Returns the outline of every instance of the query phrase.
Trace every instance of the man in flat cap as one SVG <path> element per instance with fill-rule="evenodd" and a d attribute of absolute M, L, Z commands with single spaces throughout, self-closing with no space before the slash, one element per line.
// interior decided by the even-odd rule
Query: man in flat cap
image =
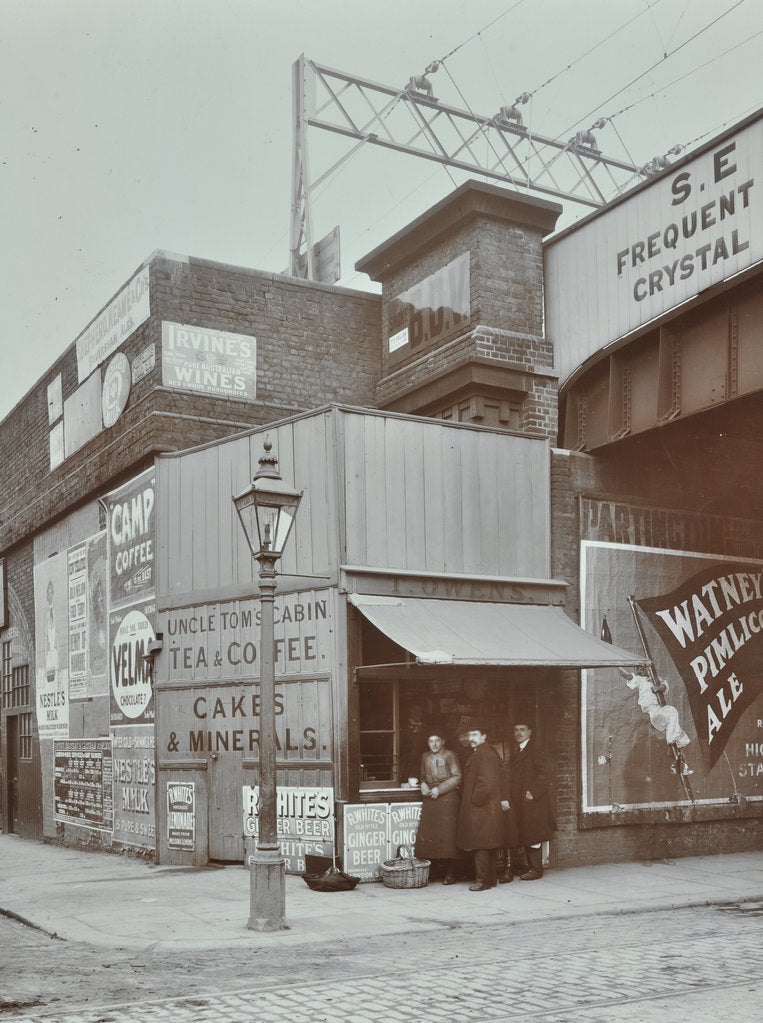
<path fill-rule="evenodd" d="M 487 726 L 480 719 L 469 723 L 468 737 L 472 752 L 466 763 L 458 825 L 457 843 L 459 847 L 474 854 L 475 880 L 469 891 L 484 891 L 497 886 L 497 856 L 504 843 L 503 816 L 510 808 L 502 762 L 496 750 L 487 743 Z"/>

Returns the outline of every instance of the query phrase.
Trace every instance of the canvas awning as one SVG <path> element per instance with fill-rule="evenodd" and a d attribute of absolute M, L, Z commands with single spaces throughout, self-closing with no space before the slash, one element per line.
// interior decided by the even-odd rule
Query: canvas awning
<path fill-rule="evenodd" d="M 401 647 L 413 654 L 419 664 L 539 666 L 585 668 L 602 667 L 628 667 L 644 663 L 645 658 L 600 640 L 574 623 L 561 608 L 548 605 L 498 603 L 372 595 L 352 593 L 347 598 L 373 625 Z"/>

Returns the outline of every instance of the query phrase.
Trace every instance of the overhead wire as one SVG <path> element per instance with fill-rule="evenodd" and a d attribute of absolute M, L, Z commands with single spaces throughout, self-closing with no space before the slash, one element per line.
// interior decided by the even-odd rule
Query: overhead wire
<path fill-rule="evenodd" d="M 587 50 L 553 75 L 536 88 L 527 92 L 530 97 L 535 95 L 548 85 L 552 83 L 563 74 L 571 69 L 601 46 L 610 41 L 611 39 L 645 14 L 650 13 L 663 0 L 656 0 L 651 4 L 647 3 L 646 8 L 640 11 Z"/>
<path fill-rule="evenodd" d="M 742 111 L 725 121 L 704 132 L 687 142 L 679 146 L 673 147 L 678 151 L 682 151 L 688 149 L 704 139 L 717 134 L 722 131 L 729 125 L 737 123 L 742 119 L 760 109 L 758 103 Z"/>
<path fill-rule="evenodd" d="M 499 14 L 479 30 L 457 45 L 441 58 L 430 62 L 424 70 L 424 74 L 436 71 L 442 64 L 470 42 L 479 37 L 498 22 L 523 4 L 527 0 L 516 0 L 516 2 Z M 405 94 L 406 89 L 401 89 L 385 113 L 388 117 Z M 455 188 L 456 181 L 447 165 L 442 165 Z M 465 98 L 457 86 L 450 72 L 446 69 L 450 78 L 462 99 L 466 103 Z M 496 156 L 504 167 L 500 156 L 496 151 Z M 327 183 L 323 186 L 328 187 Z"/>
<path fill-rule="evenodd" d="M 614 119 L 627 112 L 644 102 L 655 97 L 660 92 L 665 92 L 690 76 L 706 69 L 709 65 L 735 51 L 763 34 L 763 29 L 706 61 L 661 87 L 646 95 L 641 97 L 612 114 L 599 120 L 596 125 L 603 126 L 604 122 L 609 123 L 617 136 L 629 160 L 634 163 L 623 138 L 614 123 Z M 713 128 L 690 141 L 674 145 L 670 152 L 676 154 L 689 148 L 697 142 L 704 138 L 716 133 L 720 128 Z M 724 124 L 732 123 L 737 118 L 732 118 Z"/>
<path fill-rule="evenodd" d="M 696 73 L 704 70 L 711 64 L 750 42 L 763 34 L 763 28 L 754 34 L 735 44 L 724 51 L 717 54 L 663 86 L 627 105 L 608 117 L 607 120 L 617 117 L 653 97 L 659 92 L 663 92 Z"/>
<path fill-rule="evenodd" d="M 564 132 L 557 136 L 557 140 L 590 117 L 607 103 L 630 88 L 660 65 L 686 47 L 743 4 L 746 0 L 737 0 L 729 8 L 670 51 L 665 51 L 661 58 L 576 121 Z M 480 38 L 501 20 L 521 6 L 526 0 L 517 0 L 480 29 L 468 37 L 437 60 L 429 62 L 423 74 L 433 73 L 442 66 L 471 116 L 476 117 L 446 62 L 473 40 Z M 652 13 L 663 0 L 646 1 L 646 7 L 630 18 L 543 82 L 530 92 L 522 93 L 516 102 L 525 102 L 590 55 L 644 15 Z M 610 116 L 600 119 L 599 124 L 610 123 L 630 161 L 634 162 L 624 141 L 613 122 L 614 118 L 649 98 L 648 96 L 637 100 Z M 488 133 L 482 128 L 486 141 L 506 174 L 507 179 L 518 184 L 525 184 L 508 170 L 501 154 L 496 150 Z M 726 55 L 744 44 L 739 43 L 706 62 L 704 66 Z M 393 100 L 392 105 L 386 112 L 387 116 L 406 94 L 407 86 Z M 663 87 L 664 91 L 700 69 L 696 68 Z M 454 186 L 455 180 L 448 166 L 441 163 Z M 686 12 L 685 7 L 674 30 L 673 36 Z M 761 32 L 749 38 L 755 39 Z"/>
<path fill-rule="evenodd" d="M 517 184 L 526 184 L 526 182 L 519 182 L 515 181 L 515 176 L 507 168 L 502 156 L 495 147 L 489 135 L 485 130 L 485 126 L 480 123 L 477 116 L 471 108 L 463 93 L 456 83 L 449 69 L 443 62 L 445 70 L 470 114 L 474 119 L 483 135 L 487 144 L 494 154 L 504 171 L 508 179 Z"/>
<path fill-rule="evenodd" d="M 442 65 L 462 101 L 472 116 L 476 116 L 446 63 L 452 57 L 464 47 L 477 38 L 482 38 L 484 33 L 523 4 L 526 0 L 519 0 L 504 10 L 484 26 L 457 45 L 440 58 L 430 62 L 424 70 L 424 74 L 436 72 Z M 652 3 L 646 0 L 646 7 L 630 18 L 560 70 L 543 82 L 531 92 L 525 92 L 515 101 L 524 103 L 592 53 L 645 14 L 650 13 L 663 0 L 656 0 Z M 507 168 L 503 157 L 496 149 L 487 133 L 483 131 L 486 141 L 510 181 L 516 177 Z M 396 97 L 388 110 L 387 115 L 394 109 L 405 94 L 404 88 Z M 442 164 L 451 181 L 455 185 L 455 180 L 447 164 Z M 623 140 L 615 129 L 624 151 L 629 152 Z M 724 14 L 696 35 L 701 34 L 718 21 Z M 745 0 L 737 0 L 736 4 L 724 13 L 728 13 Z M 675 49 L 674 53 L 693 40 L 690 39 Z M 652 69 L 647 69 L 640 77 Z M 667 59 L 667 52 L 662 59 Z M 633 162 L 629 153 L 628 158 Z"/>
<path fill-rule="evenodd" d="M 451 57 L 466 45 L 486 31 L 525 2 L 525 0 L 519 0 L 511 6 L 498 15 L 482 28 L 455 47 L 435 63 L 440 63 Z"/>
<path fill-rule="evenodd" d="M 533 90 L 523 93 L 516 99 L 515 104 L 526 103 L 539 92 L 611 39 L 645 14 L 649 13 L 663 0 L 656 0 L 651 4 L 646 0 L 646 7 L 600 40 L 578 57 L 562 68 Z M 476 116 L 445 62 L 465 45 L 477 38 L 481 39 L 483 34 L 499 20 L 520 5 L 522 0 L 510 7 L 486 26 L 460 44 L 443 57 L 429 65 L 427 70 L 435 70 L 443 66 L 462 101 L 472 116 Z M 496 149 L 487 133 L 483 131 L 487 145 L 493 152 L 509 180 L 514 180 L 515 176 L 507 168 L 503 158 Z M 616 131 L 624 150 L 628 152 L 625 144 Z M 628 158 L 633 162 L 629 153 Z"/>
<path fill-rule="evenodd" d="M 557 139 L 561 138 L 592 116 L 606 104 L 631 87 L 656 68 L 698 38 L 744 3 L 747 0 L 737 0 L 733 5 L 672 50 L 664 53 L 662 57 L 643 71 L 628 83 L 619 89 L 605 100 L 598 104 L 571 124 L 566 130 L 557 135 Z"/>

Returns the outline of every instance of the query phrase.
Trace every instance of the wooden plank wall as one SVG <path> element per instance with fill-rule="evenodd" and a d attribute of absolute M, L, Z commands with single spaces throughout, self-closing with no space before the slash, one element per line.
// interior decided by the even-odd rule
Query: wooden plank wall
<path fill-rule="evenodd" d="M 338 563 L 427 572 L 546 578 L 549 572 L 549 441 L 439 421 L 335 407 L 254 433 L 157 460 L 157 599 L 160 607 L 199 602 L 205 590 L 224 594 L 249 584 L 256 593 L 256 571 L 230 498 L 246 487 L 257 468 L 265 434 L 270 434 L 284 481 L 305 490 L 293 532 L 279 567 L 279 572 L 335 575 Z"/>
<path fill-rule="evenodd" d="M 337 558 L 337 513 L 333 417 L 330 409 L 303 418 L 175 455 L 157 458 L 157 598 L 159 606 L 178 606 L 181 602 L 196 603 L 204 592 L 230 594 L 231 589 L 249 584 L 253 593 L 257 591 L 257 567 L 251 556 L 231 498 L 246 488 L 259 467 L 265 435 L 270 436 L 284 482 L 305 490 L 294 529 L 278 568 L 280 573 L 324 574 Z"/>
<path fill-rule="evenodd" d="M 549 573 L 550 502 L 549 491 L 549 446 L 547 441 L 421 419 L 343 411 L 343 423 L 346 538 L 345 560 L 348 564 L 417 571 L 547 578 Z"/>

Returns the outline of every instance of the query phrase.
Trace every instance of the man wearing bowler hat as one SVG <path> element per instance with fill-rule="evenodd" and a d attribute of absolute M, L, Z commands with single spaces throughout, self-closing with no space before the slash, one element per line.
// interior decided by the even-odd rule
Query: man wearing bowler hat
<path fill-rule="evenodd" d="M 473 854 L 475 869 L 475 882 L 470 886 L 469 891 L 485 891 L 497 885 L 497 853 L 504 845 L 503 816 L 510 809 L 502 762 L 496 750 L 486 742 L 488 729 L 483 721 L 476 720 L 469 723 L 468 737 L 472 752 L 466 763 L 458 825 L 457 843 L 459 847 Z"/>

